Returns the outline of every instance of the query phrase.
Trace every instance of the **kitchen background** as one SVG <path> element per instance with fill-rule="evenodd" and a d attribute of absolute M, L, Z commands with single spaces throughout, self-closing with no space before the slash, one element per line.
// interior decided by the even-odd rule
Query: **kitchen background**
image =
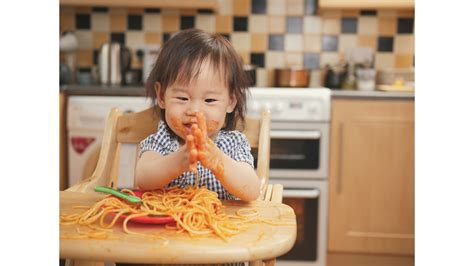
<path fill-rule="evenodd" d="M 323 86 L 324 66 L 337 64 L 344 56 L 346 47 L 371 47 L 374 52 L 374 66 L 377 70 L 397 68 L 402 69 L 414 67 L 414 10 L 395 10 L 391 9 L 365 10 L 319 10 L 317 0 L 228 0 L 221 1 L 217 11 L 209 9 L 181 9 L 155 8 L 60 6 L 60 32 L 73 31 L 79 43 L 75 51 L 77 71 L 84 73 L 94 72 L 97 66 L 99 49 L 104 42 L 113 41 L 122 43 L 131 50 L 132 56 L 131 69 L 139 72 L 143 71 L 143 48 L 148 45 L 162 45 L 174 33 L 180 30 L 193 27 L 221 34 L 230 40 L 245 63 L 257 66 L 257 86 L 274 86 L 273 69 L 292 66 L 303 66 L 311 70 L 310 87 Z M 65 62 L 65 52 L 60 52 L 60 61 Z"/>

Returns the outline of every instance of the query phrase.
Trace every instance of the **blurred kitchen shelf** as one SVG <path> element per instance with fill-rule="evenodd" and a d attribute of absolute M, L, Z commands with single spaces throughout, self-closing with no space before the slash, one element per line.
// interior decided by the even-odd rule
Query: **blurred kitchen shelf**
<path fill-rule="evenodd" d="M 348 0 L 319 0 L 319 7 L 322 9 L 333 9 L 331 8 L 337 9 L 344 8 L 367 9 L 383 9 L 387 8 L 396 9 L 414 9 L 414 0 L 386 0 L 382 1 L 376 0 L 362 0 L 358 1 Z"/>
<path fill-rule="evenodd" d="M 132 1 L 126 0 L 60 0 L 60 5 L 81 6 L 95 6 L 118 7 L 131 7 L 164 8 L 175 8 L 198 9 L 211 9 L 217 12 L 219 4 L 219 0 L 191 0 L 193 1 L 185 0 L 136 0 Z"/>

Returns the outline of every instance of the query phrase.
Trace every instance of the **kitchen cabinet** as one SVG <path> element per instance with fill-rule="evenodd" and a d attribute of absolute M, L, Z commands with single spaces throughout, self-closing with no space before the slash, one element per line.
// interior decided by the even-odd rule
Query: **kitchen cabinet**
<path fill-rule="evenodd" d="M 329 183 L 329 223 L 328 248 L 330 252 L 340 252 L 413 255 L 414 251 L 414 99 L 365 99 L 335 98 L 332 102 L 332 112 Z"/>
<path fill-rule="evenodd" d="M 66 133 L 66 116 L 65 118 L 66 110 L 66 96 L 64 91 L 61 91 L 59 95 L 59 124 L 60 122 L 59 131 L 59 161 L 60 159 L 59 166 L 59 189 L 63 191 L 66 187 L 67 173 L 67 160 L 66 156 L 67 152 Z"/>
<path fill-rule="evenodd" d="M 323 9 L 338 8 L 370 9 L 382 9 L 386 8 L 401 9 L 414 9 L 414 0 L 362 0 L 358 1 L 348 0 L 319 0 L 319 7 Z"/>
<path fill-rule="evenodd" d="M 60 0 L 60 5 L 85 6 L 94 6 L 117 7 L 135 7 L 158 8 L 175 8 L 198 9 L 211 9 L 217 11 L 218 9 L 219 0 L 191 0 L 193 1 L 185 0 L 136 0 L 132 1 L 126 0 Z"/>

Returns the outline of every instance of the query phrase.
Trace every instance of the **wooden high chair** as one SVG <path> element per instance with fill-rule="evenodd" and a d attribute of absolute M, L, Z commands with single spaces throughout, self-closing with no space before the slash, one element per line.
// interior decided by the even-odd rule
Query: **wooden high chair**
<path fill-rule="evenodd" d="M 125 114 L 117 108 L 111 109 L 107 117 L 99 158 L 94 172 L 90 177 L 71 187 L 66 191 L 83 192 L 93 192 L 95 187 L 99 185 L 117 188 L 117 184 L 119 160 L 120 152 L 122 144 L 137 144 L 135 160 L 138 158 L 139 148 L 139 143 L 148 136 L 156 132 L 159 120 L 158 114 L 153 107 L 137 113 L 129 113 Z M 270 141 L 270 112 L 267 110 L 262 111 L 260 119 L 246 118 L 245 123 L 245 128 L 240 124 L 237 126 L 238 130 L 243 131 L 249 142 L 252 148 L 258 148 L 257 168 L 256 172 L 261 181 L 260 186 L 261 192 L 258 200 L 277 202 L 281 203 L 283 187 L 280 185 L 268 185 L 269 171 Z M 250 262 L 250 265 L 274 265 L 275 259 L 263 261 Z"/>

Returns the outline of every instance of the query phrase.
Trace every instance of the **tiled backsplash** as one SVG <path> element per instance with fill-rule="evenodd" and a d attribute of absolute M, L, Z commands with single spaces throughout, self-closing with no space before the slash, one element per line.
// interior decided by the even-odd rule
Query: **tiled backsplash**
<path fill-rule="evenodd" d="M 97 51 L 103 43 L 109 41 L 117 41 L 125 44 L 132 52 L 132 68 L 141 69 L 143 63 L 135 53 L 144 44 L 161 44 L 173 34 L 181 29 L 196 27 L 211 32 L 220 33 L 230 40 L 245 63 L 258 65 L 257 76 L 257 86 L 273 86 L 273 68 L 297 65 L 312 69 L 310 86 L 322 86 L 321 69 L 327 64 L 333 64 L 343 58 L 346 47 L 372 47 L 375 53 L 375 68 L 406 68 L 414 66 L 414 11 L 398 10 L 341 10 L 321 11 L 316 7 L 317 0 L 222 0 L 218 12 L 203 10 L 140 8 L 70 7 L 60 7 L 60 24 L 61 32 L 67 30 L 74 31 L 79 41 L 79 46 L 76 52 L 78 67 L 88 69 L 97 64 Z"/>

